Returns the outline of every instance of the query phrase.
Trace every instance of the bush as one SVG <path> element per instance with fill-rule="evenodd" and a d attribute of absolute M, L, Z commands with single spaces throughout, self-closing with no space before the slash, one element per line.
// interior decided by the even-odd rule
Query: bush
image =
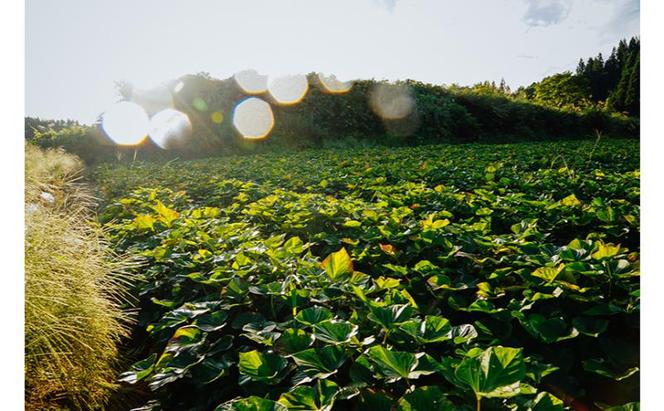
<path fill-rule="evenodd" d="M 82 162 L 76 157 L 59 150 L 44 150 L 28 145 L 26 149 L 25 200 L 25 391 L 26 409 L 42 409 L 56 406 L 77 409 L 89 409 L 103 407 L 113 389 L 116 376 L 117 344 L 120 338 L 127 335 L 128 316 L 122 307 L 127 297 L 123 290 L 128 278 L 124 272 L 127 262 L 113 257 L 104 242 L 99 227 L 89 222 L 90 212 L 93 199 L 84 186 L 76 181 L 82 170 Z"/>

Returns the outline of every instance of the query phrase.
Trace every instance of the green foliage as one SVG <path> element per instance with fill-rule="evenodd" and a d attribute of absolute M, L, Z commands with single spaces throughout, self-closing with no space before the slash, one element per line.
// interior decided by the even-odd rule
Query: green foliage
<path fill-rule="evenodd" d="M 565 109 L 580 110 L 590 106 L 590 102 L 589 98 L 590 92 L 589 86 L 584 78 L 576 76 L 569 72 L 557 74 L 545 78 L 534 86 L 534 93 L 533 100 L 540 104 Z"/>
<path fill-rule="evenodd" d="M 596 58 L 590 58 L 585 62 L 581 60 L 576 71 L 576 76 L 583 79 L 590 85 L 590 98 L 593 102 L 600 103 L 606 102 L 606 106 L 612 110 L 623 112 L 633 116 L 638 116 L 640 112 L 640 96 L 638 87 L 640 79 L 639 65 L 640 55 L 640 40 L 637 36 L 628 41 L 624 39 L 619 42 L 618 46 L 613 48 L 610 56 L 605 61 L 601 53 Z"/>
<path fill-rule="evenodd" d="M 611 404 L 638 401 L 639 269 L 639 143 L 631 139 L 578 142 L 501 145 L 455 145 L 402 148 L 311 150 L 289 155 L 269 154 L 218 159 L 97 168 L 95 177 L 107 201 L 100 217 L 118 250 L 146 258 L 135 292 L 141 296 L 138 330 L 146 337 L 135 342 L 140 361 L 122 377 L 125 382 L 147 387 L 154 409 L 359 409 L 477 409 L 565 410 L 557 396 Z M 621 387 L 620 399 L 603 398 L 611 383 Z"/>

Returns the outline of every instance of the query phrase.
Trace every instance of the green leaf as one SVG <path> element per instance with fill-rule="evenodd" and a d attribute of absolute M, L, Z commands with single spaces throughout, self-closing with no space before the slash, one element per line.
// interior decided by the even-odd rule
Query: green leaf
<path fill-rule="evenodd" d="M 191 349 L 200 345 L 205 337 L 205 333 L 200 330 L 195 326 L 184 326 L 179 328 L 178 328 L 172 337 L 169 341 L 165 351 L 175 353 L 185 350 Z"/>
<path fill-rule="evenodd" d="M 474 326 L 470 324 L 462 324 L 464 325 L 455 326 L 451 329 L 448 335 L 449 339 L 452 339 L 455 344 L 462 344 L 468 342 L 479 336 Z"/>
<path fill-rule="evenodd" d="M 455 371 L 455 377 L 473 390 L 479 397 L 508 397 L 520 394 L 518 383 L 525 378 L 525 365 L 521 349 L 499 346 L 492 346 L 485 350 L 478 356 L 464 359 L 457 367 Z"/>
<path fill-rule="evenodd" d="M 157 212 L 159 216 L 159 220 L 163 222 L 166 226 L 170 227 L 173 221 L 179 217 L 179 213 L 176 211 L 165 206 L 162 202 L 158 200 L 156 205 L 152 209 Z"/>
<path fill-rule="evenodd" d="M 198 318 L 195 322 L 195 326 L 199 329 L 203 331 L 210 332 L 217 331 L 225 326 L 228 315 L 225 311 L 217 311 L 204 315 Z"/>
<path fill-rule="evenodd" d="M 142 380 L 151 374 L 154 368 L 156 358 L 158 354 L 154 353 L 146 358 L 131 365 L 130 371 L 122 373 L 119 378 L 119 381 L 128 383 L 133 384 L 137 382 Z"/>
<path fill-rule="evenodd" d="M 256 350 L 248 352 L 241 352 L 239 355 L 240 384 L 244 384 L 250 380 L 255 381 L 269 383 L 269 384 L 278 382 L 281 379 L 280 372 L 284 370 L 288 364 L 287 360 L 277 354 L 271 353 L 262 353 Z"/>
<path fill-rule="evenodd" d="M 192 369 L 192 376 L 195 380 L 200 381 L 204 384 L 208 384 L 213 382 L 224 376 L 228 375 L 228 371 L 234 363 L 229 357 L 230 354 L 226 354 L 220 358 L 207 358 L 198 365 Z"/>
<path fill-rule="evenodd" d="M 312 326 L 326 320 L 332 319 L 333 315 L 331 311 L 323 307 L 316 306 L 308 308 L 301 311 L 296 315 L 295 320 L 303 324 Z"/>
<path fill-rule="evenodd" d="M 326 378 L 335 373 L 344 363 L 348 358 L 343 349 L 336 346 L 326 346 L 322 348 L 312 348 L 304 350 L 293 355 L 292 357 L 295 362 L 306 375 L 311 378 Z"/>
<path fill-rule="evenodd" d="M 420 343 L 427 344 L 445 341 L 450 339 L 450 334 L 452 327 L 449 321 L 445 318 L 437 316 L 426 316 L 424 320 L 411 320 L 403 323 L 398 327 L 409 335 L 415 338 Z"/>
<path fill-rule="evenodd" d="M 341 320 L 327 320 L 313 325 L 314 331 L 313 335 L 318 340 L 332 344 L 340 344 L 349 342 L 351 338 L 357 334 L 358 330 L 358 326 L 347 321 Z"/>
<path fill-rule="evenodd" d="M 609 324 L 608 320 L 599 318 L 589 317 L 575 317 L 572 322 L 574 328 L 578 330 L 580 333 L 588 336 L 597 337 L 601 334 L 607 329 Z"/>
<path fill-rule="evenodd" d="M 618 381 L 625 379 L 639 372 L 639 367 L 632 367 L 625 369 L 616 369 L 618 368 L 609 362 L 603 359 L 590 359 L 583 361 L 583 368 L 587 371 Z"/>
<path fill-rule="evenodd" d="M 582 205 L 581 201 L 574 195 L 576 194 L 572 194 L 562 199 L 560 202 L 563 205 L 571 207 L 577 207 Z"/>
<path fill-rule="evenodd" d="M 409 304 L 402 304 L 400 305 L 394 305 L 386 307 L 370 307 L 370 312 L 367 316 L 368 319 L 379 324 L 385 329 L 389 330 L 395 326 L 409 319 L 412 314 L 412 309 Z"/>
<path fill-rule="evenodd" d="M 527 316 L 521 312 L 515 313 L 514 311 L 512 315 L 517 317 L 522 325 L 529 333 L 547 343 L 553 343 L 577 337 L 580 333 L 576 328 L 568 326 L 562 317 L 557 317 L 549 318 L 545 317 L 540 314 L 534 314 Z"/>
<path fill-rule="evenodd" d="M 327 411 L 331 411 L 338 391 L 338 386 L 334 382 L 327 380 L 318 380 L 314 387 L 304 386 L 300 386 L 287 393 L 281 395 L 278 402 L 284 405 L 289 410 Z"/>
<path fill-rule="evenodd" d="M 361 227 L 361 222 L 356 220 L 347 220 L 343 225 L 344 227 L 355 228 Z"/>
<path fill-rule="evenodd" d="M 619 254 L 621 247 L 618 245 L 606 244 L 599 241 L 596 251 L 592 253 L 591 257 L 596 260 L 600 260 L 610 258 L 618 254 Z"/>
<path fill-rule="evenodd" d="M 287 407 L 274 401 L 255 396 L 250 396 L 250 397 L 232 400 L 218 406 L 214 411 L 288 411 Z"/>
<path fill-rule="evenodd" d="M 387 349 L 382 346 L 373 346 L 367 351 L 367 356 L 375 366 L 376 370 L 391 382 L 404 378 L 407 379 L 417 379 L 421 374 L 432 373 L 428 371 L 424 373 L 416 371 L 419 362 L 418 359 L 424 353 L 415 354 L 408 352 L 394 351 Z"/>
<path fill-rule="evenodd" d="M 290 328 L 285 330 L 284 330 L 280 337 L 275 341 L 274 346 L 275 351 L 277 351 L 288 356 L 306 349 L 314 343 L 314 336 L 301 329 L 296 329 Z"/>
<path fill-rule="evenodd" d="M 421 386 L 423 387 L 418 387 L 411 393 L 406 395 L 399 400 L 397 411 L 446 411 L 455 409 L 455 405 L 449 400 L 446 397 L 442 390 L 436 386 Z"/>
<path fill-rule="evenodd" d="M 551 394 L 547 392 L 540 392 L 535 398 L 527 403 L 527 411 L 563 411 L 565 408 L 564 402 L 558 398 Z"/>
<path fill-rule="evenodd" d="M 392 398 L 383 392 L 367 389 L 362 391 L 358 400 L 357 410 L 376 411 L 392 411 L 396 400 Z"/>
<path fill-rule="evenodd" d="M 531 275 L 535 277 L 541 278 L 545 280 L 549 283 L 552 283 L 562 273 L 565 268 L 565 263 L 561 263 L 554 267 L 541 267 L 535 270 Z"/>
<path fill-rule="evenodd" d="M 350 257 L 345 248 L 342 248 L 338 251 L 330 254 L 321 264 L 322 267 L 332 281 L 341 281 L 345 278 L 349 277 L 352 273 L 354 271 L 353 264 Z"/>

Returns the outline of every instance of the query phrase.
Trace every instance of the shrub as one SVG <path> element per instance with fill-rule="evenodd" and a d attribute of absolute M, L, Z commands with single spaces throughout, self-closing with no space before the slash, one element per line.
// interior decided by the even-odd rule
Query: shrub
<path fill-rule="evenodd" d="M 100 228 L 89 222 L 93 200 L 88 191 L 77 179 L 82 170 L 82 162 L 76 157 L 59 150 L 42 150 L 28 144 L 26 151 L 25 200 L 25 351 L 26 409 L 42 409 L 56 406 L 77 409 L 102 408 L 113 388 L 116 372 L 114 368 L 118 353 L 117 344 L 121 337 L 127 335 L 128 316 L 122 308 L 127 296 L 123 290 L 128 278 L 123 271 L 128 262 L 113 257 L 102 238 Z"/>

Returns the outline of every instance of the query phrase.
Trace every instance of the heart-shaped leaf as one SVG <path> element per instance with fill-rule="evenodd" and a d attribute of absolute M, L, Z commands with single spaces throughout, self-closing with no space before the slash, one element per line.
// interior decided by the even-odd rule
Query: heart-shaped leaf
<path fill-rule="evenodd" d="M 357 334 L 358 330 L 358 326 L 347 321 L 341 320 L 326 320 L 314 325 L 314 332 L 313 334 L 318 340 L 332 344 L 340 344 L 349 342 L 353 336 Z"/>
<path fill-rule="evenodd" d="M 314 387 L 304 386 L 299 386 L 287 393 L 281 395 L 278 402 L 290 410 L 325 411 L 331 411 L 338 391 L 338 386 L 334 382 L 326 380 L 318 380 Z"/>
<path fill-rule="evenodd" d="M 445 318 L 438 316 L 427 316 L 422 320 L 411 320 L 403 323 L 398 327 L 409 335 L 415 338 L 420 343 L 427 344 L 445 341 L 450 339 L 450 334 L 452 327 L 449 321 Z"/>
<path fill-rule="evenodd" d="M 395 326 L 408 320 L 412 314 L 412 309 L 409 304 L 401 304 L 399 305 L 394 305 L 386 307 L 370 307 L 371 312 L 367 316 L 368 319 L 379 324 L 385 329 L 389 330 Z"/>
<path fill-rule="evenodd" d="M 287 356 L 304 350 L 310 346 L 314 341 L 314 336 L 301 329 L 295 329 L 291 328 L 285 330 L 275 342 L 274 345 L 274 350 Z"/>
<path fill-rule="evenodd" d="M 324 307 L 314 306 L 305 309 L 301 311 L 295 316 L 295 320 L 303 324 L 308 325 L 314 325 L 326 320 L 332 319 L 333 315 L 331 311 Z"/>
<path fill-rule="evenodd" d="M 311 378 L 326 378 L 335 373 L 344 363 L 348 358 L 343 349 L 335 346 L 327 346 L 320 348 L 313 348 L 304 350 L 293 355 L 292 357 L 295 362 L 306 375 Z"/>
<path fill-rule="evenodd" d="M 479 397 L 509 397 L 519 394 L 518 386 L 514 388 L 525 376 L 525 365 L 521 349 L 498 346 L 493 346 L 483 351 L 479 356 L 464 359 L 457 367 L 455 371 L 455 377 L 474 391 Z"/>
<path fill-rule="evenodd" d="M 332 253 L 325 258 L 321 265 L 331 280 L 335 282 L 340 281 L 351 276 L 354 270 L 352 261 L 348 253 L 345 248 L 341 248 L 339 251 Z"/>
<path fill-rule="evenodd" d="M 374 365 L 376 370 L 391 382 L 404 378 L 407 379 L 416 379 L 422 374 L 415 371 L 419 363 L 418 359 L 424 353 L 414 354 L 409 352 L 393 351 L 381 346 L 373 346 L 367 351 L 367 356 Z"/>
<path fill-rule="evenodd" d="M 239 354 L 240 384 L 244 384 L 250 380 L 272 384 L 278 382 L 283 377 L 279 374 L 286 368 L 288 361 L 276 353 L 262 353 L 256 350 L 248 352 L 243 352 Z"/>

